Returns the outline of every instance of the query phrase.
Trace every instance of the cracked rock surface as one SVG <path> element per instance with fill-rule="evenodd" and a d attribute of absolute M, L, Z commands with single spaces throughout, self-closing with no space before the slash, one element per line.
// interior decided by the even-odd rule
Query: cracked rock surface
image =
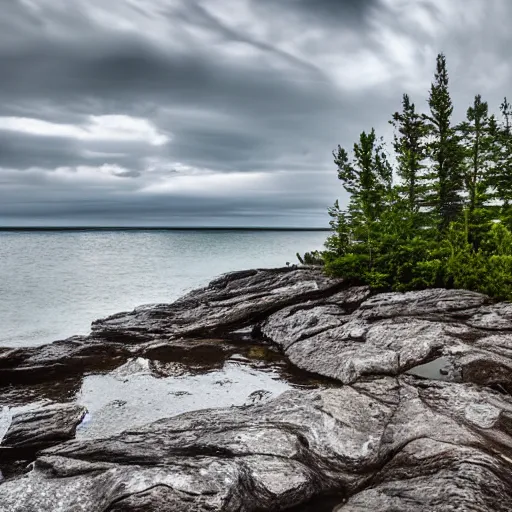
<path fill-rule="evenodd" d="M 313 389 L 292 389 L 268 400 L 259 400 L 266 392 L 254 392 L 244 406 L 193 410 L 101 438 L 64 440 L 41 447 L 25 473 L 6 478 L 0 485 L 0 512 L 48 511 L 246 511 L 273 510 L 363 512 L 462 511 L 512 511 L 512 306 L 494 302 L 482 295 L 457 289 L 371 295 L 366 287 L 346 288 L 341 280 L 331 280 L 312 267 L 233 272 L 169 305 L 146 306 L 93 323 L 92 336 L 75 338 L 41 347 L 0 351 L 0 384 L 7 388 L 33 382 L 45 382 L 89 368 L 100 357 L 107 371 L 120 366 L 129 358 L 159 357 L 159 363 L 150 363 L 161 373 L 170 365 L 200 352 L 222 367 L 225 352 L 241 360 L 232 345 L 236 332 L 252 332 L 252 343 L 276 345 L 297 368 L 331 379 Z M 80 410 L 62 406 L 58 417 L 71 426 Z M 30 433 L 17 426 L 18 417 L 8 432 L 19 432 L 18 439 L 30 441 Z M 211 345 L 212 336 L 225 340 Z M 42 412 L 25 413 L 36 419 Z M 9 433 L 2 443 L 9 444 Z"/>
<path fill-rule="evenodd" d="M 13 448 L 31 448 L 38 449 L 47 447 L 69 439 L 73 438 L 75 434 L 75 429 L 85 416 L 86 412 L 85 408 L 75 405 L 56 405 L 45 407 L 19 414 L 14 416 L 11 424 L 1 443 L 2 446 Z"/>
<path fill-rule="evenodd" d="M 366 290 L 362 288 L 351 288 L 317 304 L 310 301 L 284 308 L 270 316 L 262 325 L 263 334 L 281 347 L 292 363 L 303 369 L 336 379 L 345 384 L 350 384 L 366 376 L 391 375 L 397 376 L 427 362 L 442 358 L 454 381 L 461 381 L 497 387 L 510 393 L 512 389 L 512 323 L 512 310 L 508 304 L 491 304 L 488 298 L 480 294 L 466 291 L 437 289 L 416 292 L 379 294 L 364 300 Z M 358 308 L 347 310 L 356 298 L 363 299 Z"/>

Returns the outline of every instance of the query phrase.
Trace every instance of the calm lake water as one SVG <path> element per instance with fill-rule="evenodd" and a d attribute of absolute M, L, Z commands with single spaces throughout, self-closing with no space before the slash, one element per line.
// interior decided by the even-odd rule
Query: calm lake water
<path fill-rule="evenodd" d="M 0 346 L 37 345 L 78 334 L 87 334 L 92 320 L 149 303 L 171 302 L 189 290 L 204 285 L 215 276 L 228 271 L 250 268 L 284 266 L 287 262 L 296 263 L 295 253 L 321 248 L 327 232 L 267 231 L 141 231 L 27 232 L 0 232 Z"/>

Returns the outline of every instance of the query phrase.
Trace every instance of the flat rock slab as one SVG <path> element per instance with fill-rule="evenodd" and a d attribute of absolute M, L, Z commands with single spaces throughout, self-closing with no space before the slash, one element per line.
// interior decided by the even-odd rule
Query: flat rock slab
<path fill-rule="evenodd" d="M 51 446 L 73 438 L 78 424 L 82 421 L 86 413 L 86 409 L 81 406 L 73 404 L 60 404 L 47 406 L 15 415 L 7 432 L 1 442 L 1 446 L 13 449 L 22 448 L 24 449 L 29 448 L 37 450 Z"/>
<path fill-rule="evenodd" d="M 269 316 L 261 325 L 262 334 L 281 347 L 292 363 L 303 369 L 350 384 L 370 375 L 400 375 L 426 363 L 442 358 L 448 380 L 473 382 L 487 386 L 495 386 L 512 393 L 512 332 L 509 318 L 510 308 L 500 305 L 489 305 L 489 297 L 468 291 L 436 289 L 417 292 L 380 294 L 365 299 L 365 289 L 352 288 L 320 301 L 308 301 L 284 308 Z"/>
<path fill-rule="evenodd" d="M 466 384 L 421 382 L 411 377 L 377 379 L 335 389 L 316 391 L 290 391 L 265 404 L 238 408 L 201 410 L 167 419 L 105 439 L 67 442 L 42 451 L 30 474 L 0 484 L 0 510 L 5 512 L 38 511 L 187 511 L 194 510 L 227 511 L 282 510 L 305 503 L 315 495 L 341 489 L 346 496 L 338 510 L 370 511 L 449 510 L 441 506 L 448 503 L 455 510 L 476 510 L 490 512 L 510 510 L 512 492 L 512 400 L 497 393 Z"/>

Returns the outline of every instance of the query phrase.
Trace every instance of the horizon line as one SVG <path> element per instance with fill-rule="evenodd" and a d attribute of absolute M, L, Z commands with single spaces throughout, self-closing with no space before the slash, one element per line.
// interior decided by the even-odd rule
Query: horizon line
<path fill-rule="evenodd" d="M 264 226 L 258 227 L 210 226 L 152 226 L 0 226 L 0 232 L 5 231 L 123 231 L 150 230 L 155 231 L 159 230 L 164 231 L 206 231 L 210 230 L 221 231 L 221 230 L 228 231 L 331 231 L 331 228 L 321 227 L 274 227 Z"/>

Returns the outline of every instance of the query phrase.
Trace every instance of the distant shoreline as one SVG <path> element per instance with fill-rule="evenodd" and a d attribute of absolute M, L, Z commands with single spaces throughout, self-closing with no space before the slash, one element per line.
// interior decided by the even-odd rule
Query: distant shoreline
<path fill-rule="evenodd" d="M 55 227 L 50 226 L 46 227 L 4 227 L 0 226 L 0 232 L 33 232 L 56 231 L 274 231 L 321 232 L 326 232 L 331 230 L 328 228 L 305 228 L 283 227 L 158 227 L 154 226 L 148 227 L 86 227 L 77 227 L 73 226 Z"/>

